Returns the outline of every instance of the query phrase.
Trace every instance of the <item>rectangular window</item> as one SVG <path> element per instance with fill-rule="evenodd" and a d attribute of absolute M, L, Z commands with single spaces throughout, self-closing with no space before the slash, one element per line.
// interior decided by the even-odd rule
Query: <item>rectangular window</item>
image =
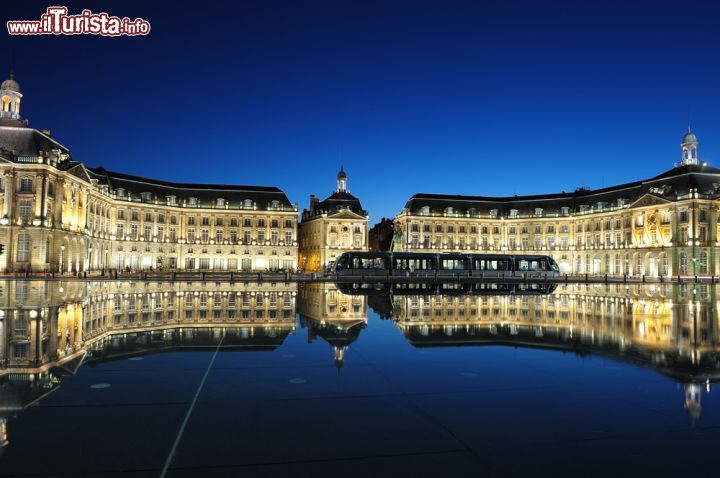
<path fill-rule="evenodd" d="M 33 215 L 32 200 L 20 200 L 19 203 L 19 214 L 22 219 L 27 220 L 31 219 Z"/>
<path fill-rule="evenodd" d="M 29 178 L 22 178 L 20 182 L 20 192 L 25 193 L 32 193 L 34 189 L 33 186 L 33 180 Z"/>

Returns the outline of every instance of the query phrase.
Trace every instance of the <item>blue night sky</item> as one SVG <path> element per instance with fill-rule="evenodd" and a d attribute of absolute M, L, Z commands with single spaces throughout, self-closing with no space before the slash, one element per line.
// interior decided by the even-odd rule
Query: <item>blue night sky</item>
<path fill-rule="evenodd" d="M 13 64 L 24 94 L 23 113 L 34 127 L 48 130 L 80 160 L 91 166 L 174 181 L 277 185 L 304 209 L 311 193 L 324 197 L 332 192 L 341 162 L 349 174 L 349 188 L 370 212 L 372 223 L 398 212 L 411 195 L 418 192 L 490 195 L 531 194 L 605 186 L 650 177 L 669 169 L 679 158 L 679 140 L 690 122 L 699 139 L 701 159 L 720 167 L 720 61 L 720 10 L 710 2 L 656 1 L 644 5 L 610 1 L 564 4 L 551 2 L 289 1 L 162 3 L 158 2 L 58 2 L 77 14 L 84 8 L 151 21 L 152 31 L 148 37 L 10 37 L 4 29 L 6 19 L 38 19 L 50 3 L 29 1 L 3 6 L 3 70 Z"/>

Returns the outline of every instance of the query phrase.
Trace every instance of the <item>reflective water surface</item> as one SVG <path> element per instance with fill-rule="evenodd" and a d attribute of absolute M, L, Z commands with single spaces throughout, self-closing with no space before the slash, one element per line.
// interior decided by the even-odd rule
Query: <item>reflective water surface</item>
<path fill-rule="evenodd" d="M 717 289 L 710 285 L 502 285 L 223 283 L 0 281 L 0 476 L 46 475 L 89 476 L 196 476 L 291 476 L 299 473 L 320 476 L 410 475 L 535 476 L 669 476 L 690 473 L 694 476 L 715 476 L 714 454 L 720 442 L 720 401 L 711 388 L 720 375 Z"/>

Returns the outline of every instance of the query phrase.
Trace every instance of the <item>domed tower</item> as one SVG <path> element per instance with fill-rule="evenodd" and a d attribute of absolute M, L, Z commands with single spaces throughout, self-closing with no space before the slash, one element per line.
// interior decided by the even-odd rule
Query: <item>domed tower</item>
<path fill-rule="evenodd" d="M 17 120 L 21 120 L 20 111 L 20 105 L 22 96 L 20 87 L 15 79 L 14 72 L 11 70 L 9 78 L 0 84 L 0 118 L 8 118 Z"/>
<path fill-rule="evenodd" d="M 343 193 L 347 192 L 347 176 L 342 166 L 337 176 L 337 192 L 339 192 Z"/>
<path fill-rule="evenodd" d="M 682 155 L 681 160 L 681 165 L 699 165 L 698 150 L 698 142 L 696 136 L 691 131 L 689 126 L 687 133 L 683 136 L 681 144 Z"/>

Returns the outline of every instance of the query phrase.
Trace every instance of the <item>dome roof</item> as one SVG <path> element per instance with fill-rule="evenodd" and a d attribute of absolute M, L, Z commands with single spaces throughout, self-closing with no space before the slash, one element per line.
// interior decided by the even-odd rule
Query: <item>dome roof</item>
<path fill-rule="evenodd" d="M 1 85 L 0 84 L 0 89 L 5 90 L 9 90 L 14 91 L 19 93 L 21 92 L 19 84 L 15 80 L 14 72 L 11 70 L 9 79 L 3 81 Z"/>
<path fill-rule="evenodd" d="M 346 172 L 345 174 L 344 170 L 342 166 L 341 169 L 338 174 L 337 177 L 338 180 L 342 179 L 346 179 L 347 177 Z"/>
<path fill-rule="evenodd" d="M 698 141 L 695 135 L 688 129 L 688 132 L 683 136 L 682 141 L 683 144 L 692 143 L 697 143 Z"/>

